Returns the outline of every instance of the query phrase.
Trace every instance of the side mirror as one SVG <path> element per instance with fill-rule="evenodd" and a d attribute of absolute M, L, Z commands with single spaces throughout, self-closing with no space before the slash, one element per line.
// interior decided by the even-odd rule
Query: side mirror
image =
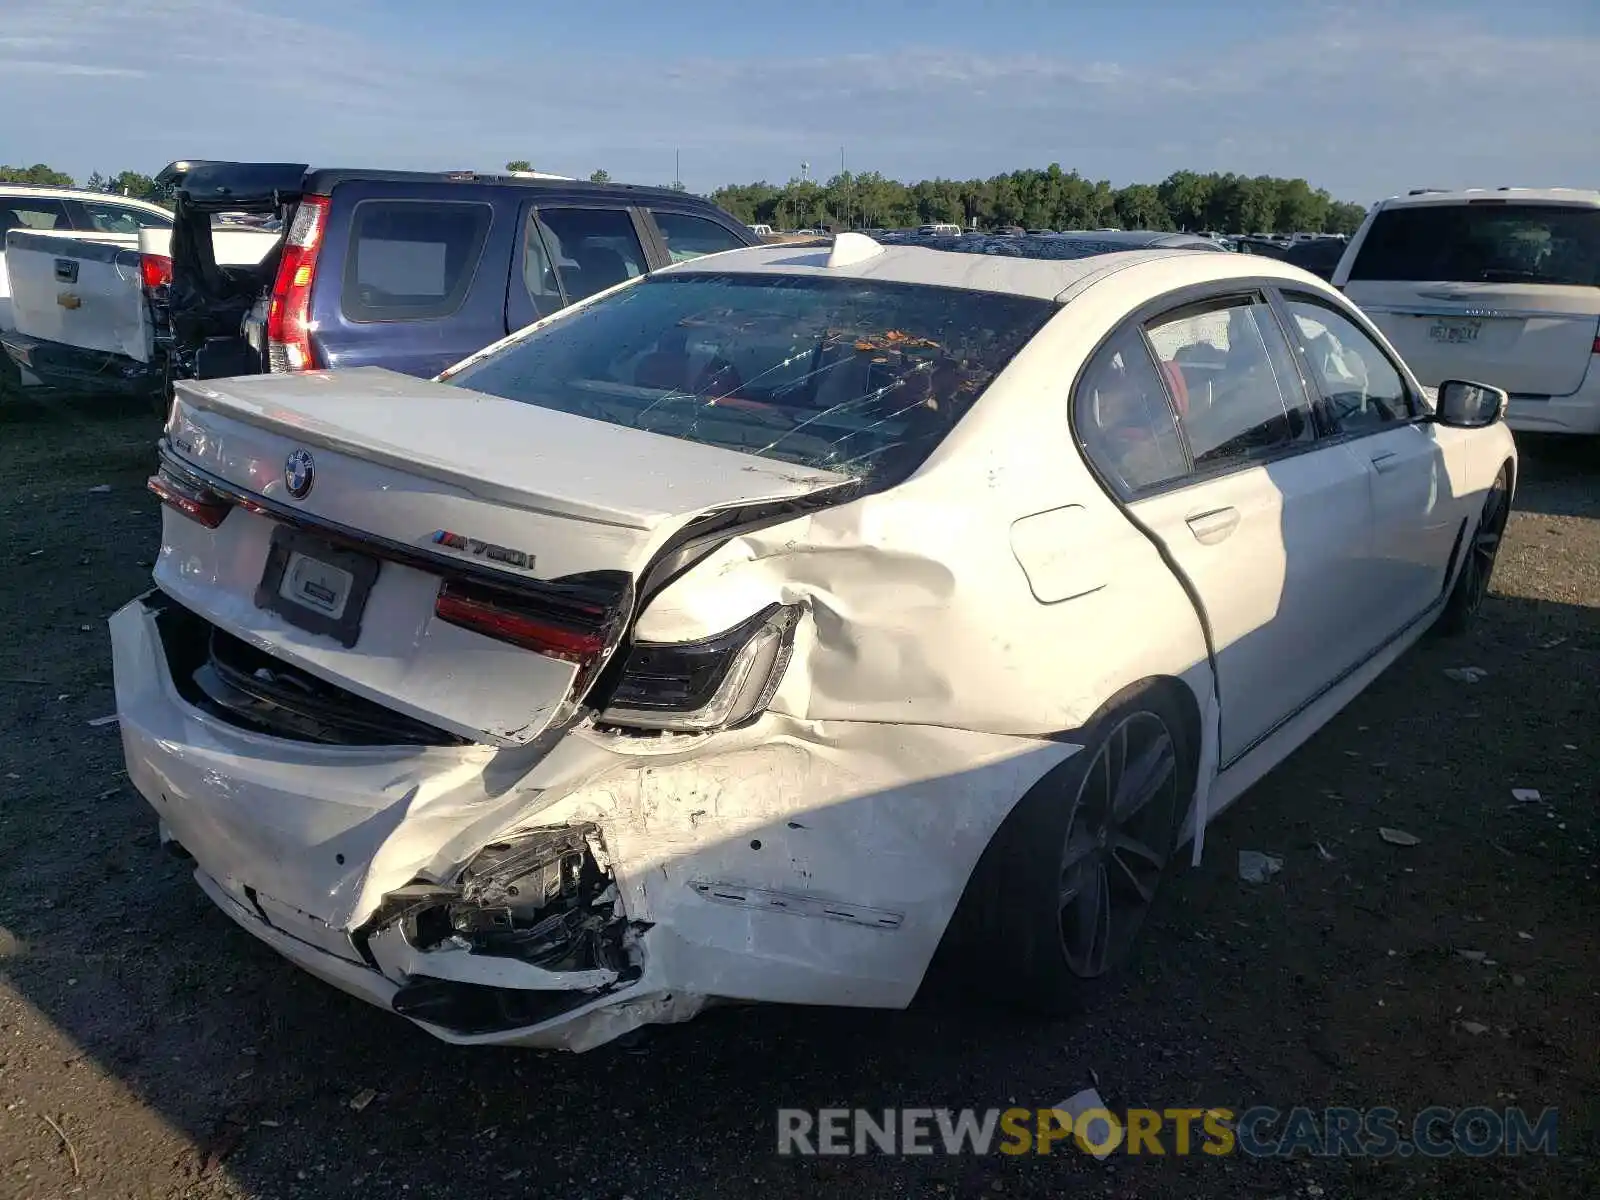
<path fill-rule="evenodd" d="M 1446 380 L 1438 386 L 1435 418 L 1438 423 L 1454 428 L 1482 428 L 1503 419 L 1508 401 L 1507 391 L 1487 385 L 1459 380 Z"/>

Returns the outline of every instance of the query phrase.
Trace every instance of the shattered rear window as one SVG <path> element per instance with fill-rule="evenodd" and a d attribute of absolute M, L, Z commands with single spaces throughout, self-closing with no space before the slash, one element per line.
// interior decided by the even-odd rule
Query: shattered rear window
<path fill-rule="evenodd" d="M 448 382 L 474 390 L 590 418 L 880 482 L 903 477 L 923 461 L 1005 365 L 1056 311 L 1052 302 L 1027 297 L 899 283 L 808 276 L 695 274 L 657 276 L 575 311 L 461 371 Z"/>

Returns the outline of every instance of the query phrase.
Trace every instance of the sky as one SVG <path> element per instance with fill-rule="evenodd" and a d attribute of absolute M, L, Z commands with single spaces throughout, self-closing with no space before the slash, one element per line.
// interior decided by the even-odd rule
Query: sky
<path fill-rule="evenodd" d="M 152 173 L 176 157 L 298 161 L 320 166 L 487 170 L 524 158 L 541 170 L 582 177 L 601 167 L 619 181 L 684 184 L 701 193 L 729 183 L 833 174 L 841 165 L 902 179 L 979 177 L 1053 162 L 1115 185 L 1158 181 L 1177 169 L 1302 176 L 1341 199 L 1363 202 L 1417 186 L 1600 185 L 1600 0 L 1213 0 L 1208 4 L 1168 0 L 807 0 L 675 0 L 445 0 L 29 0 L 0 19 L 0 163 L 46 163 L 78 177 L 129 169 Z"/>

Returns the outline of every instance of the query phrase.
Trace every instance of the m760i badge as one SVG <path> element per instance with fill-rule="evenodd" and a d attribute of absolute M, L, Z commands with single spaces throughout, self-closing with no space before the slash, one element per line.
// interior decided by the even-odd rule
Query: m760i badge
<path fill-rule="evenodd" d="M 536 556 L 525 551 L 498 545 L 445 530 L 437 530 L 429 538 L 434 544 L 523 570 L 533 570 Z"/>

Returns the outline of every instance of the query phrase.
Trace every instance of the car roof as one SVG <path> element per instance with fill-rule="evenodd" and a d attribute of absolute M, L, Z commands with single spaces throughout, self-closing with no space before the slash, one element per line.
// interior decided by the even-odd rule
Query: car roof
<path fill-rule="evenodd" d="M 344 182 L 429 183 L 501 186 L 625 200 L 629 204 L 650 201 L 710 209 L 718 207 L 704 197 L 667 187 L 572 179 L 535 172 L 416 171 L 360 168 L 320 168 L 298 163 L 272 163 L 217 160 L 176 160 L 156 176 L 189 199 L 213 208 L 239 198 L 252 201 L 265 197 L 329 194 L 332 188 Z"/>
<path fill-rule="evenodd" d="M 1382 208 L 1459 205 L 1463 204 L 1522 203 L 1559 204 L 1600 207 L 1600 191 L 1588 189 L 1501 187 L 1452 190 L 1418 189 L 1406 195 L 1389 197 L 1379 203 Z"/>
<path fill-rule="evenodd" d="M 679 276 L 693 274 L 788 275 L 858 279 L 948 287 L 1058 300 L 1110 274 L 1141 265 L 1175 259 L 1215 260 L 1220 278 L 1238 275 L 1279 275 L 1300 283 L 1310 277 L 1297 269 L 1265 258 L 1236 255 L 1209 249 L 1070 246 L 1074 239 L 1035 239 L 1038 247 L 1058 246 L 1057 254 L 1047 257 L 1038 251 L 1019 252 L 1017 239 L 968 237 L 879 243 L 882 251 L 830 266 L 832 243 L 818 242 L 737 249 L 694 259 L 662 269 L 657 276 Z M 870 243 L 864 235 L 850 235 Z"/>
<path fill-rule="evenodd" d="M 647 200 L 664 201 L 702 207 L 715 207 L 709 200 L 695 194 L 659 186 L 610 182 L 598 183 L 588 180 L 504 173 L 446 172 L 418 172 L 358 169 L 312 168 L 306 173 L 304 187 L 307 193 L 326 194 L 339 183 L 358 180 L 401 183 L 418 182 L 491 185 L 523 188 L 535 191 L 557 191 L 610 197 L 627 196 L 632 203 Z"/>
<path fill-rule="evenodd" d="M 157 204 L 136 198 L 91 190 L 38 185 L 10 182 L 0 182 L 0 196 L 11 198 L 26 197 L 56 199 L 72 199 L 91 202 L 113 202 L 152 211 L 159 211 L 170 215 L 170 211 Z"/>

